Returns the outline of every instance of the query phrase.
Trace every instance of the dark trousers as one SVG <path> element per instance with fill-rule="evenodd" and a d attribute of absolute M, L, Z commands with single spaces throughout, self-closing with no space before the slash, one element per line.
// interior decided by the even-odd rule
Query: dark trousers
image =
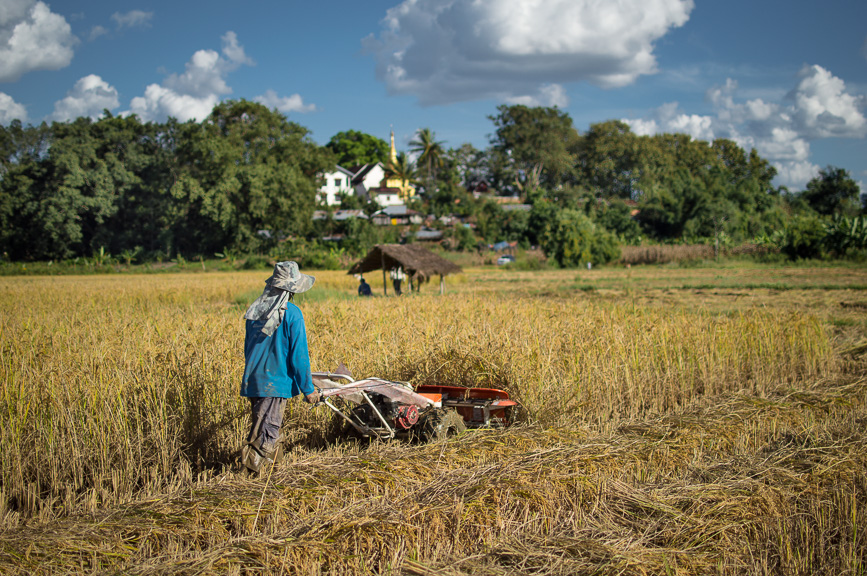
<path fill-rule="evenodd" d="M 270 457 L 275 451 L 287 399 L 272 397 L 249 398 L 251 405 L 251 427 L 247 442 L 256 448 L 259 453 L 266 457 Z"/>

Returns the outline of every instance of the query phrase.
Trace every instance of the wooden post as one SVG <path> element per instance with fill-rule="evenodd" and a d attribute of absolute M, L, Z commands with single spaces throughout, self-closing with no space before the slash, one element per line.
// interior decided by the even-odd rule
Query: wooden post
<path fill-rule="evenodd" d="M 441 274 L 440 277 L 440 295 L 443 295 L 444 293 L 444 275 Z"/>
<path fill-rule="evenodd" d="M 387 296 L 387 286 L 386 273 L 385 266 L 384 253 L 380 247 L 381 253 L 381 265 L 383 273 L 383 277 L 384 295 Z"/>

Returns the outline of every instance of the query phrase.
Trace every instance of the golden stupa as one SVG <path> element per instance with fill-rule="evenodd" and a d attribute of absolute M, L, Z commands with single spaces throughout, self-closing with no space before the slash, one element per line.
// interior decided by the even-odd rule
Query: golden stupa
<path fill-rule="evenodd" d="M 381 184 L 381 187 L 399 189 L 400 191 L 399 195 L 403 200 L 413 197 L 415 194 L 415 189 L 409 182 L 405 182 L 396 177 L 386 177 Z M 392 129 L 390 136 L 390 162 L 392 165 L 396 164 L 397 154 L 394 139 L 394 134 Z"/>

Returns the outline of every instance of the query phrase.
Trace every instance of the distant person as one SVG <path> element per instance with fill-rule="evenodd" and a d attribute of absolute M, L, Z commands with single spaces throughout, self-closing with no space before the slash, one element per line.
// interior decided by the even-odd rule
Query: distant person
<path fill-rule="evenodd" d="M 363 277 L 360 279 L 360 283 L 358 287 L 358 296 L 368 297 L 372 295 L 371 287 L 370 286 Z"/>
<path fill-rule="evenodd" d="M 312 378 L 305 325 L 301 311 L 292 301 L 294 295 L 309 290 L 314 284 L 314 277 L 300 273 L 297 263 L 293 261 L 276 263 L 272 276 L 267 279 L 264 291 L 245 312 L 246 334 L 244 346 L 245 366 L 240 394 L 251 401 L 251 428 L 241 454 L 242 464 L 252 472 L 258 472 L 263 464 L 275 462 L 279 454 L 278 438 L 287 399 L 302 393 L 309 404 L 317 404 L 320 399 L 319 392 L 315 389 Z"/>
<path fill-rule="evenodd" d="M 393 287 L 396 295 L 399 296 L 401 295 L 401 284 L 405 277 L 405 275 L 401 267 L 392 268 L 390 273 L 393 283 Z"/>

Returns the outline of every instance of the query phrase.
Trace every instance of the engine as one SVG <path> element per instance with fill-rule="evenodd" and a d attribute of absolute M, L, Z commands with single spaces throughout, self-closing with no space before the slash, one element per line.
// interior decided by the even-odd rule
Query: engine
<path fill-rule="evenodd" d="M 389 425 L 398 430 L 406 430 L 418 423 L 420 416 L 419 408 L 413 404 L 403 404 L 380 394 L 373 393 L 368 395 L 373 404 Z M 372 428 L 382 427 L 382 423 L 369 404 L 363 404 L 356 407 L 352 412 L 366 425 Z"/>
<path fill-rule="evenodd" d="M 395 419 L 395 427 L 402 429 L 409 429 L 419 421 L 419 411 L 417 406 L 411 404 L 409 405 L 400 405 L 397 412 L 397 416 Z"/>

